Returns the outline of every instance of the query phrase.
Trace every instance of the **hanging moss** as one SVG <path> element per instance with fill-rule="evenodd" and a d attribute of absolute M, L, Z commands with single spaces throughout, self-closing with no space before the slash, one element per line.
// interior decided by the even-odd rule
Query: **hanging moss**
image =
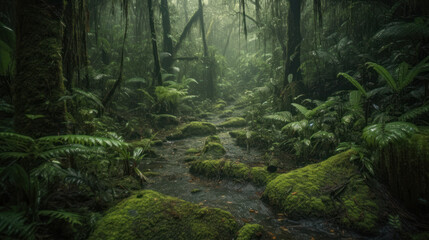
<path fill-rule="evenodd" d="M 271 204 L 278 207 L 289 215 L 297 218 L 313 216 L 316 217 L 327 217 L 338 216 L 339 222 L 350 228 L 367 233 L 375 230 L 378 220 L 379 210 L 376 198 L 359 174 L 358 169 L 350 161 L 350 156 L 355 153 L 351 150 L 334 156 L 322 162 L 304 167 L 279 176 L 268 184 L 263 196 Z"/>
<path fill-rule="evenodd" d="M 90 240 L 123 240 L 146 239 L 151 240 L 160 239 L 187 239 L 191 240 L 220 239 L 233 239 L 238 229 L 238 224 L 230 213 L 220 209 L 203 207 L 173 197 L 167 196 L 151 190 L 144 190 L 136 193 L 113 208 L 98 222 Z"/>
<path fill-rule="evenodd" d="M 222 160 L 212 160 L 196 161 L 191 163 L 190 172 L 193 174 L 197 174 L 205 176 L 211 178 L 217 178 L 222 177 L 231 179 L 239 181 L 247 181 L 252 182 L 259 185 L 265 185 L 279 175 L 275 173 L 270 173 L 263 167 L 250 167 L 243 163 L 238 163 L 221 159 Z"/>

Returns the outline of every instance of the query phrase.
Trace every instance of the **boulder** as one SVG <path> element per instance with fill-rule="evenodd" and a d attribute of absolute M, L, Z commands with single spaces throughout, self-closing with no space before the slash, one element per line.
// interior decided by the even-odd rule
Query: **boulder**
<path fill-rule="evenodd" d="M 231 117 L 233 118 L 228 118 L 227 121 L 224 122 L 218 125 L 221 127 L 243 127 L 247 125 L 247 123 L 245 119 L 240 117 Z"/>
<path fill-rule="evenodd" d="M 109 210 L 107 214 L 97 223 L 94 231 L 89 239 L 92 240 L 129 240 L 140 239 L 144 240 L 165 239 L 201 240 L 210 239 L 222 239 L 229 240 L 234 238 L 238 228 L 238 224 L 230 213 L 220 209 L 214 208 L 201 207 L 195 204 L 191 203 L 150 190 L 143 190 L 122 201 L 116 206 Z"/>
<path fill-rule="evenodd" d="M 356 153 L 350 150 L 349 151 L 338 154 L 322 162 L 314 164 L 282 174 L 268 183 L 263 196 L 270 204 L 280 209 L 290 216 L 297 218 L 320 217 L 336 217 L 340 223 L 350 228 L 367 233 L 375 230 L 379 219 L 379 213 L 378 200 L 360 175 L 358 168 L 350 161 L 350 157 Z"/>

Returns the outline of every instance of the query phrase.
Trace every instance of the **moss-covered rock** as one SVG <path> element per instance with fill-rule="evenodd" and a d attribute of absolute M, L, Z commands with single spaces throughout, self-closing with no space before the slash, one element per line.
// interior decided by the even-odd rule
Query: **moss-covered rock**
<path fill-rule="evenodd" d="M 185 153 L 187 155 L 192 155 L 197 154 L 201 152 L 201 150 L 196 148 L 190 148 L 186 150 Z"/>
<path fill-rule="evenodd" d="M 183 138 L 195 136 L 203 136 L 215 134 L 217 130 L 215 125 L 211 123 L 207 122 L 199 122 L 195 121 L 185 125 L 185 126 L 181 127 L 178 131 L 167 137 L 167 139 L 172 140 L 182 139 Z"/>
<path fill-rule="evenodd" d="M 259 239 L 260 236 L 262 236 L 264 228 L 261 225 L 257 224 L 245 224 L 239 231 L 238 233 L 237 240 L 248 240 Z"/>
<path fill-rule="evenodd" d="M 238 229 L 237 223 L 230 213 L 220 209 L 203 207 L 173 197 L 167 196 L 151 190 L 140 191 L 123 201 L 113 208 L 98 222 L 90 240 L 123 240 L 146 239 L 150 240 L 159 239 L 187 239 L 191 240 L 198 239 L 232 239 Z"/>
<path fill-rule="evenodd" d="M 219 158 L 225 155 L 226 151 L 221 142 L 219 137 L 215 135 L 213 135 L 206 138 L 204 147 L 202 152 L 203 152 L 204 157 L 217 158 Z"/>
<path fill-rule="evenodd" d="M 213 107 L 214 110 L 217 111 L 222 110 L 226 107 L 227 103 L 223 100 L 221 99 L 219 99 Z"/>
<path fill-rule="evenodd" d="M 222 160 L 210 160 L 196 161 L 191 163 L 190 172 L 193 174 L 197 174 L 202 175 L 208 177 L 223 177 L 233 179 L 239 181 L 249 181 L 259 185 L 265 185 L 279 175 L 275 173 L 269 173 L 265 168 L 261 167 L 250 167 L 243 163 L 234 162 L 226 160 L 220 159 Z"/>
<path fill-rule="evenodd" d="M 158 115 L 154 115 L 154 120 L 157 127 L 175 126 L 179 125 L 180 122 L 179 121 L 176 116 L 168 114 L 160 114 Z"/>
<path fill-rule="evenodd" d="M 358 169 L 350 161 L 350 156 L 355 153 L 352 151 L 347 151 L 334 156 L 322 162 L 304 167 L 281 175 L 269 182 L 263 196 L 271 204 L 286 212 L 289 216 L 302 217 L 316 216 L 316 217 L 339 216 L 339 222 L 350 228 L 365 232 L 369 232 L 374 231 L 378 220 L 379 210 L 376 198 L 359 174 Z"/>
<path fill-rule="evenodd" d="M 220 115 L 219 117 L 222 118 L 230 117 L 233 113 L 233 111 L 229 109 L 228 110 L 224 110 Z"/>
<path fill-rule="evenodd" d="M 219 125 L 221 127 L 243 127 L 247 125 L 247 123 L 245 119 L 240 117 L 233 117 L 228 119 L 224 122 Z"/>

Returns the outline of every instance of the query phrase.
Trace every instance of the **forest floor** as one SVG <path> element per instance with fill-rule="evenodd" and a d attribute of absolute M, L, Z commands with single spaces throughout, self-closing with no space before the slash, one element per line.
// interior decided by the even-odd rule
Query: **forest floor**
<path fill-rule="evenodd" d="M 346 231 L 328 219 L 305 219 L 296 221 L 286 218 L 284 214 L 275 210 L 260 199 L 265 187 L 256 186 L 251 183 L 234 181 L 225 179 L 198 177 L 189 173 L 189 156 L 185 152 L 190 148 L 196 148 L 202 150 L 206 137 L 190 137 L 179 140 L 167 141 L 162 145 L 153 148 L 158 156 L 145 162 L 141 167 L 143 171 L 158 172 L 158 176 L 151 177 L 151 182 L 146 185 L 144 189 L 149 189 L 204 206 L 220 208 L 230 212 L 241 224 L 248 223 L 256 223 L 263 225 L 268 234 L 267 239 L 367 239 L 352 232 Z M 218 114 L 212 114 L 204 120 L 217 125 L 217 133 L 226 152 L 223 158 L 234 162 L 239 162 L 254 166 L 263 166 L 266 161 L 264 157 L 265 153 L 254 149 L 247 149 L 236 145 L 235 140 L 229 135 L 229 131 L 240 128 L 223 128 L 218 125 L 225 120 Z M 297 163 L 291 158 L 280 171 L 285 171 L 297 168 Z M 242 115 L 242 112 L 234 110 L 233 117 Z M 226 108 L 232 109 L 233 105 Z"/>

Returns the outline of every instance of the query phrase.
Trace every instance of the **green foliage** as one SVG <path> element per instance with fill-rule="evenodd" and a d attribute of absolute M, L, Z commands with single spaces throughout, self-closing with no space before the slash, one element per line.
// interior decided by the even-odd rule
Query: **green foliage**
<path fill-rule="evenodd" d="M 265 119 L 278 121 L 282 123 L 287 123 L 292 121 L 292 114 L 290 112 L 286 111 L 281 111 L 283 112 L 278 112 L 268 115 L 264 116 Z"/>
<path fill-rule="evenodd" d="M 354 78 L 348 74 L 346 73 L 338 73 L 337 77 L 342 76 L 345 78 L 356 87 L 359 91 L 364 97 L 368 97 L 368 94 L 360 83 Z"/>
<path fill-rule="evenodd" d="M 390 144 L 399 142 L 405 140 L 413 134 L 418 132 L 418 128 L 413 124 L 405 122 L 392 122 L 387 124 L 381 123 L 379 124 L 375 124 L 365 127 L 362 134 L 363 139 L 367 142 L 368 145 L 377 147 L 382 148 Z"/>
<path fill-rule="evenodd" d="M 415 78 L 417 76 L 421 73 L 429 70 L 429 64 L 426 63 L 429 59 L 429 56 L 428 56 L 411 69 L 409 69 L 409 64 L 403 62 L 398 66 L 396 71 L 398 76 L 395 78 L 391 75 L 389 71 L 382 66 L 372 62 L 367 62 L 368 67 L 373 68 L 386 82 L 391 89 L 396 93 L 400 92 L 412 82 Z"/>

